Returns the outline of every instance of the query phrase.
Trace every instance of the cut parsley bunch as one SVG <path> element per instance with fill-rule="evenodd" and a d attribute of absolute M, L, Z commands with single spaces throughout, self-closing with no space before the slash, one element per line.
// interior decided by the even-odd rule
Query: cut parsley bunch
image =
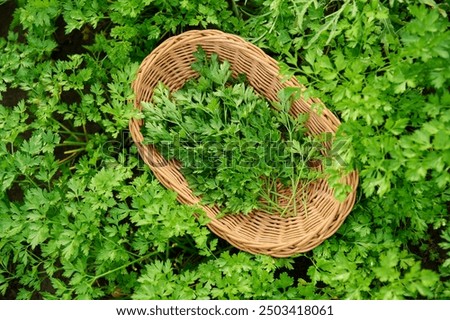
<path fill-rule="evenodd" d="M 272 105 L 264 98 L 255 93 L 254 89 L 245 82 L 245 77 L 233 78 L 229 62 L 225 61 L 221 62 L 215 53 L 209 59 L 200 47 L 195 54 L 196 60 L 191 67 L 200 74 L 198 78 L 189 80 L 179 91 L 171 92 L 161 83 L 155 88 L 151 102 L 143 104 L 145 143 L 153 144 L 166 159 L 178 159 L 182 164 L 182 171 L 194 193 L 200 196 L 205 204 L 218 204 L 222 209 L 222 213 L 248 213 L 255 209 L 265 210 L 272 213 L 282 213 L 276 207 L 276 184 L 280 182 L 295 190 L 304 181 L 317 177 L 317 170 L 311 170 L 308 163 L 311 159 L 320 157 L 319 149 L 306 135 L 304 123 L 306 117 L 293 118 L 288 112 L 290 105 L 290 95 L 284 91 L 280 94 L 280 101 Z"/>

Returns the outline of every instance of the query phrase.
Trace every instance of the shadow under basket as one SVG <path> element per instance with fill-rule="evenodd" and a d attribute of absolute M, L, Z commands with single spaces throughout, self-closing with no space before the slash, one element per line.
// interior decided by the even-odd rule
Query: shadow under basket
<path fill-rule="evenodd" d="M 264 254 L 276 257 L 287 257 L 313 249 L 337 231 L 353 207 L 358 183 L 358 175 L 355 171 L 342 177 L 342 182 L 352 187 L 352 191 L 343 202 L 336 200 L 333 191 L 324 180 L 319 180 L 309 185 L 306 198 L 300 195 L 295 200 L 300 209 L 296 216 L 289 217 L 266 213 L 256 210 L 247 215 L 233 214 L 218 218 L 220 211 L 217 207 L 201 206 L 211 220 L 208 225 L 211 231 L 241 250 L 256 254 Z M 200 45 L 207 54 L 216 53 L 221 60 L 228 60 L 235 75 L 244 73 L 249 83 L 257 93 L 272 101 L 276 100 L 278 91 L 285 87 L 303 87 L 294 79 L 282 82 L 277 62 L 257 47 L 237 36 L 214 30 L 198 31 L 194 30 L 169 38 L 160 45 L 143 60 L 133 85 L 135 96 L 135 107 L 140 109 L 143 101 L 150 101 L 155 87 L 161 81 L 172 91 L 180 89 L 188 79 L 196 76 L 196 72 L 191 69 L 191 65 L 195 60 L 193 54 Z M 200 199 L 194 195 L 180 169 L 180 164 L 175 161 L 166 161 L 158 152 L 154 146 L 143 144 L 143 137 L 140 130 L 143 120 L 131 119 L 130 130 L 141 157 L 154 173 L 158 180 L 166 187 L 177 192 L 179 202 L 190 205 L 198 204 Z M 312 104 L 321 102 L 315 98 L 305 101 L 301 99 L 293 103 L 291 112 L 294 116 L 303 113 L 311 113 L 306 124 L 310 134 L 335 133 L 341 122 L 327 109 L 323 108 L 319 115 L 311 109 Z"/>

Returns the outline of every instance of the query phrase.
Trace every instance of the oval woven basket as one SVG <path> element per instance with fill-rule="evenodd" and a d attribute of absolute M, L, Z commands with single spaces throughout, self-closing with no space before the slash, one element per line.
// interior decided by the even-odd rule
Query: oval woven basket
<path fill-rule="evenodd" d="M 342 203 L 334 198 L 332 189 L 322 180 L 309 184 L 306 199 L 300 194 L 296 199 L 299 208 L 303 208 L 293 217 L 282 217 L 276 214 L 272 215 L 256 210 L 247 215 L 227 215 L 218 219 L 219 208 L 215 207 L 201 206 L 211 220 L 208 226 L 213 232 L 241 250 L 257 254 L 265 254 L 277 257 L 286 257 L 311 250 L 336 232 L 354 205 L 358 176 L 355 171 L 341 178 L 343 182 L 351 186 L 353 190 Z M 149 101 L 158 82 L 162 82 L 172 90 L 179 90 L 189 78 L 196 77 L 196 72 L 190 68 L 195 59 L 193 55 L 200 44 L 207 54 L 217 53 L 220 59 L 229 60 L 234 75 L 245 73 L 251 86 L 261 95 L 270 100 L 276 100 L 278 91 L 284 87 L 303 87 L 294 79 L 282 83 L 277 62 L 257 47 L 237 36 L 213 30 L 189 31 L 177 36 L 171 37 L 160 45 L 143 60 L 133 85 L 135 96 L 135 107 L 141 109 L 141 101 Z M 143 144 L 143 137 L 140 131 L 143 120 L 131 119 L 130 124 L 131 134 L 142 158 L 162 184 L 178 193 L 178 200 L 185 204 L 198 204 L 200 199 L 194 195 L 180 170 L 181 164 L 176 161 L 166 161 L 158 152 L 154 146 Z M 294 103 L 291 110 L 292 115 L 310 112 L 307 128 L 312 135 L 327 132 L 334 133 L 340 124 L 339 120 L 326 108 L 319 115 L 311 110 L 311 105 L 321 101 L 312 99 L 307 101 L 299 100 Z"/>

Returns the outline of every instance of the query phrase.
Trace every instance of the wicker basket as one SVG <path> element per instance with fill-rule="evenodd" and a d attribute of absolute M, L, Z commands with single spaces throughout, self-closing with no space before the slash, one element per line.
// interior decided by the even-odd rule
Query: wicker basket
<path fill-rule="evenodd" d="M 358 176 L 356 171 L 342 178 L 344 182 L 352 186 L 353 191 L 343 203 L 335 199 L 331 190 L 325 181 L 318 181 L 309 186 L 307 197 L 297 196 L 298 207 L 306 207 L 307 211 L 301 211 L 294 217 L 283 217 L 255 211 L 248 215 L 228 215 L 218 219 L 219 208 L 202 207 L 212 221 L 207 225 L 213 232 L 241 250 L 257 254 L 265 254 L 277 257 L 285 257 L 311 250 L 333 234 L 340 226 L 354 205 Z M 215 52 L 221 58 L 229 61 L 234 74 L 245 73 L 249 82 L 257 92 L 270 100 L 275 100 L 280 89 L 289 86 L 302 86 L 294 79 L 282 83 L 276 61 L 268 56 L 260 49 L 237 36 L 215 30 L 189 31 L 166 40 L 143 60 L 133 87 L 135 94 L 135 107 L 140 108 L 141 101 L 150 101 L 154 86 L 161 81 L 172 90 L 180 89 L 188 79 L 196 76 L 190 65 L 194 60 L 193 53 L 200 44 L 208 54 Z M 185 204 L 197 204 L 200 199 L 194 196 L 180 170 L 181 165 L 175 161 L 166 161 L 152 145 L 144 145 L 140 128 L 143 124 L 141 120 L 132 119 L 130 123 L 131 134 L 142 158 L 150 167 L 162 184 L 178 193 L 178 200 Z M 299 100 L 293 104 L 291 112 L 295 115 L 300 113 L 311 112 L 307 125 L 310 133 L 335 132 L 340 122 L 327 108 L 319 115 L 311 111 L 311 104 L 320 101 L 316 100 L 303 101 Z"/>

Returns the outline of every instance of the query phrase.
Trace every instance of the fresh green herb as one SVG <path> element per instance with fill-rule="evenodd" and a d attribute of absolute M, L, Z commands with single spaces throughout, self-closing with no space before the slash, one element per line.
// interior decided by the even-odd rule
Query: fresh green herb
<path fill-rule="evenodd" d="M 271 213 L 285 214 L 289 207 L 294 206 L 292 214 L 296 214 L 296 197 L 298 189 L 304 190 L 309 182 L 320 176 L 320 171 L 310 168 L 311 161 L 320 159 L 320 144 L 315 144 L 307 135 L 304 123 L 307 119 L 307 115 L 293 117 L 289 112 L 295 88 L 289 88 L 280 92 L 280 101 L 271 105 L 267 100 L 255 93 L 252 87 L 245 83 L 243 75 L 234 80 L 228 61 L 220 62 L 217 54 L 212 54 L 210 60 L 200 47 L 195 54 L 197 60 L 191 67 L 200 74 L 198 78 L 188 81 L 180 90 L 173 92 L 160 83 L 155 89 L 151 103 L 143 103 L 145 123 L 144 142 L 156 145 L 165 158 L 181 160 L 183 173 L 197 195 L 201 195 L 205 203 L 220 205 L 223 213 L 248 213 L 254 209 L 261 209 Z M 284 196 L 278 192 L 277 186 L 280 182 L 287 188 L 292 188 L 292 195 Z M 285 208 L 281 208 L 277 201 L 277 197 L 287 197 Z"/>

